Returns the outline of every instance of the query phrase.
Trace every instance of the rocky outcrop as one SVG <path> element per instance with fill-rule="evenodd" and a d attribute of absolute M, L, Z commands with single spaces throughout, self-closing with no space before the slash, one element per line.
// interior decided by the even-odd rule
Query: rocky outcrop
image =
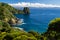
<path fill-rule="evenodd" d="M 25 14 L 29 14 L 30 13 L 30 9 L 28 7 L 24 7 L 23 11 Z"/>
<path fill-rule="evenodd" d="M 18 25 L 23 23 L 23 20 L 21 19 L 15 18 L 11 18 L 8 23 L 12 26 L 13 25 L 17 25 L 18 23 Z"/>

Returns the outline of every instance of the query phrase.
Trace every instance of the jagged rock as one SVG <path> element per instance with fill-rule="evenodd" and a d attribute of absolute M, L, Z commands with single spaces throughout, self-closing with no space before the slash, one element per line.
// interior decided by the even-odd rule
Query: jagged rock
<path fill-rule="evenodd" d="M 28 7 L 24 7 L 23 11 L 25 14 L 29 14 L 30 13 L 30 9 Z"/>
<path fill-rule="evenodd" d="M 17 20 L 13 18 L 12 17 L 9 21 L 10 26 L 11 25 L 16 24 L 16 22 Z"/>

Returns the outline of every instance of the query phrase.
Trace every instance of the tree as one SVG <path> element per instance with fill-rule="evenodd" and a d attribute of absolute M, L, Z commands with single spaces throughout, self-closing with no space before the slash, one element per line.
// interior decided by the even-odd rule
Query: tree
<path fill-rule="evenodd" d="M 13 40 L 38 40 L 34 37 L 29 37 L 25 35 L 22 35 L 17 37 Z"/>
<path fill-rule="evenodd" d="M 47 32 L 46 31 L 44 35 L 47 36 L 48 39 L 51 40 L 56 40 L 60 39 L 60 35 L 59 37 L 60 33 L 60 18 L 55 18 L 57 19 L 53 19 L 49 24 L 49 26 Z"/>
<path fill-rule="evenodd" d="M 13 40 L 13 36 L 9 35 L 8 33 L 3 39 L 4 40 Z"/>
<path fill-rule="evenodd" d="M 48 31 L 53 31 L 60 32 L 60 18 L 57 18 L 53 20 L 49 23 L 49 26 Z"/>
<path fill-rule="evenodd" d="M 41 36 L 38 32 L 31 31 L 27 32 L 31 34 L 39 40 L 40 40 Z"/>

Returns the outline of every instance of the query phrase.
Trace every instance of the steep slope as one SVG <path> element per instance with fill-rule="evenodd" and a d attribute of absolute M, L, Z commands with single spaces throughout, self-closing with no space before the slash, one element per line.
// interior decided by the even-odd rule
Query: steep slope
<path fill-rule="evenodd" d="M 6 3 L 0 3 L 0 6 L 7 8 L 9 11 L 15 14 L 16 13 L 22 14 L 25 13 L 21 10 L 16 9 L 8 4 Z"/>
<path fill-rule="evenodd" d="M 6 8 L 4 6 L 0 6 L 0 20 L 3 20 L 8 21 L 12 18 L 16 18 L 15 17 L 12 12 L 11 12 Z"/>
<path fill-rule="evenodd" d="M 0 3 L 0 20 L 2 20 L 6 22 L 10 22 L 10 21 L 14 23 L 16 22 L 16 17 L 12 14 L 23 14 L 25 13 L 21 10 L 15 9 L 15 8 L 11 6 L 6 3 Z"/>

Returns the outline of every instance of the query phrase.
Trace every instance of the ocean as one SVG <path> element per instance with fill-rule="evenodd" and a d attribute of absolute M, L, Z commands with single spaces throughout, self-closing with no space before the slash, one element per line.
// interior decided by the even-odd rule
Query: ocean
<path fill-rule="evenodd" d="M 37 32 L 42 33 L 47 31 L 49 26 L 48 25 L 50 21 L 56 18 L 59 18 L 60 16 L 60 8 L 30 8 L 30 14 L 28 15 L 19 14 L 15 14 L 16 17 L 20 19 L 23 19 L 25 24 L 19 25 L 16 26 L 24 29 L 24 30 L 28 32 L 29 31 L 33 31 Z"/>

